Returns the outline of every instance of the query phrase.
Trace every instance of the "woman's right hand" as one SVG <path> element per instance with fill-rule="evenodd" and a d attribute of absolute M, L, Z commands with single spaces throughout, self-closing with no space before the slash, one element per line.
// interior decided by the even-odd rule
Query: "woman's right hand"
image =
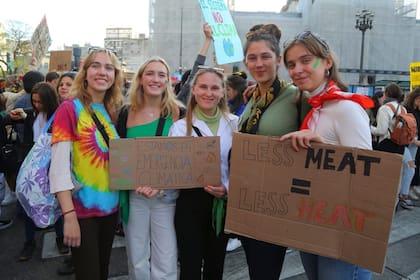
<path fill-rule="evenodd" d="M 151 198 L 158 194 L 160 191 L 159 189 L 153 188 L 149 186 L 140 186 L 135 189 L 136 194 L 139 194 L 144 196 L 148 198 Z"/>
<path fill-rule="evenodd" d="M 71 247 L 79 247 L 81 243 L 81 237 L 80 226 L 77 217 L 76 212 L 72 212 L 65 215 L 64 216 L 64 236 L 63 243 Z"/>
<path fill-rule="evenodd" d="M 243 93 L 243 100 L 246 105 L 250 99 L 251 98 L 256 86 L 256 84 L 252 85 L 251 85 L 247 87 Z"/>
<path fill-rule="evenodd" d="M 304 148 L 306 149 L 311 147 L 311 142 L 318 142 L 322 143 L 323 141 L 321 137 L 317 134 L 308 129 L 297 131 L 286 134 L 279 138 L 277 140 L 281 142 L 287 140 L 291 140 L 292 148 L 297 152 L 299 151 L 299 147 Z"/>
<path fill-rule="evenodd" d="M 207 39 L 212 39 L 212 33 L 213 35 L 212 29 L 208 23 L 205 23 L 203 26 L 203 31 L 206 38 Z"/>

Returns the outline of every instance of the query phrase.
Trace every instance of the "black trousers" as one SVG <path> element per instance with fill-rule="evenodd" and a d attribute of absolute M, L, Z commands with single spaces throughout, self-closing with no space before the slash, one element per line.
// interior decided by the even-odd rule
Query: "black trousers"
<path fill-rule="evenodd" d="M 384 139 L 376 145 L 375 150 L 387 152 L 396 153 L 403 155 L 404 153 L 405 146 L 401 146 L 396 144 L 389 139 Z"/>
<path fill-rule="evenodd" d="M 202 189 L 188 189 L 180 191 L 180 195 L 177 199 L 175 217 L 175 226 L 177 238 L 178 250 L 180 265 L 180 280 L 195 280 L 199 279 L 210 280 L 218 280 L 223 278 L 223 270 L 228 238 L 226 234 L 222 232 L 217 236 L 212 224 L 212 209 L 213 197 Z"/>
<path fill-rule="evenodd" d="M 79 219 L 79 223 L 81 232 L 81 247 L 72 247 L 72 257 L 75 267 L 75 280 L 108 280 L 109 265 L 115 231 L 118 217 L 118 212 L 107 216 Z"/>
<path fill-rule="evenodd" d="M 240 237 L 241 242 L 244 249 L 248 266 L 249 274 L 251 280 L 279 280 L 287 248 L 282 246 L 277 245 L 261 241 L 246 237 Z"/>

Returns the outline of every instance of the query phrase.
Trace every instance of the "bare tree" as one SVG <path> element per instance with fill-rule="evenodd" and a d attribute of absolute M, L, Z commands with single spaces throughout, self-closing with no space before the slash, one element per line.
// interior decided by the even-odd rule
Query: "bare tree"
<path fill-rule="evenodd" d="M 7 47 L 6 51 L 10 51 L 12 53 L 13 61 L 16 62 L 18 57 L 24 57 L 32 54 L 32 47 L 30 39 L 31 34 L 29 25 L 19 21 L 6 21 L 5 27 L 6 33 L 6 43 Z M 15 70 L 20 66 L 15 64 Z"/>

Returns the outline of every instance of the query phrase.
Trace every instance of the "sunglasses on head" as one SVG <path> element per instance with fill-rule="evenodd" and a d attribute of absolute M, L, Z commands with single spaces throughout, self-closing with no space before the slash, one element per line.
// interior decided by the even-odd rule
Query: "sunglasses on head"
<path fill-rule="evenodd" d="M 97 47 L 89 47 L 88 50 L 88 54 L 95 52 L 103 51 L 112 53 L 117 56 L 117 51 L 114 49 L 105 48 Z"/>
<path fill-rule="evenodd" d="M 307 38 L 311 38 L 313 39 L 319 44 L 327 51 L 329 51 L 329 47 L 325 40 L 322 39 L 318 36 L 310 31 L 303 31 L 294 37 L 293 39 L 285 41 L 283 45 L 283 47 L 284 49 L 294 42 L 304 40 Z"/>
<path fill-rule="evenodd" d="M 224 73 L 224 69 L 222 68 L 212 67 L 204 65 L 198 65 L 198 69 L 211 69 L 217 72 L 219 72 Z"/>

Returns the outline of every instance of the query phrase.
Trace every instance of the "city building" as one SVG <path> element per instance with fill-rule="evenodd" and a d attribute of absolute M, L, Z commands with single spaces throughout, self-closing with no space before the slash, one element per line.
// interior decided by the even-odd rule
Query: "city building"
<path fill-rule="evenodd" d="M 282 37 L 281 44 L 298 33 L 305 30 L 311 30 L 327 40 L 339 59 L 339 65 L 344 79 L 350 84 L 355 85 L 359 84 L 362 32 L 356 28 L 356 14 L 365 9 L 373 12 L 372 29 L 366 30 L 364 43 L 363 70 L 364 75 L 362 84 L 381 84 L 381 81 L 399 81 L 407 83 L 409 79 L 409 63 L 420 60 L 420 21 L 416 19 L 417 0 L 348 1 L 326 0 L 291 0 L 283 7 L 278 6 L 277 12 L 242 12 L 234 11 L 234 1 L 230 0 L 228 6 L 233 9 L 231 13 L 240 38 L 244 38 L 249 28 L 256 24 L 265 23 L 274 23 L 282 28 Z M 182 71 L 191 68 L 203 40 L 202 28 L 203 20 L 198 1 L 194 0 L 150 0 L 150 22 L 149 55 L 157 54 L 165 58 L 173 71 Z M 206 64 L 214 65 L 211 48 Z M 244 68 L 242 61 L 231 65 L 240 69 Z M 283 78 L 288 76 L 283 66 L 281 70 Z"/>

